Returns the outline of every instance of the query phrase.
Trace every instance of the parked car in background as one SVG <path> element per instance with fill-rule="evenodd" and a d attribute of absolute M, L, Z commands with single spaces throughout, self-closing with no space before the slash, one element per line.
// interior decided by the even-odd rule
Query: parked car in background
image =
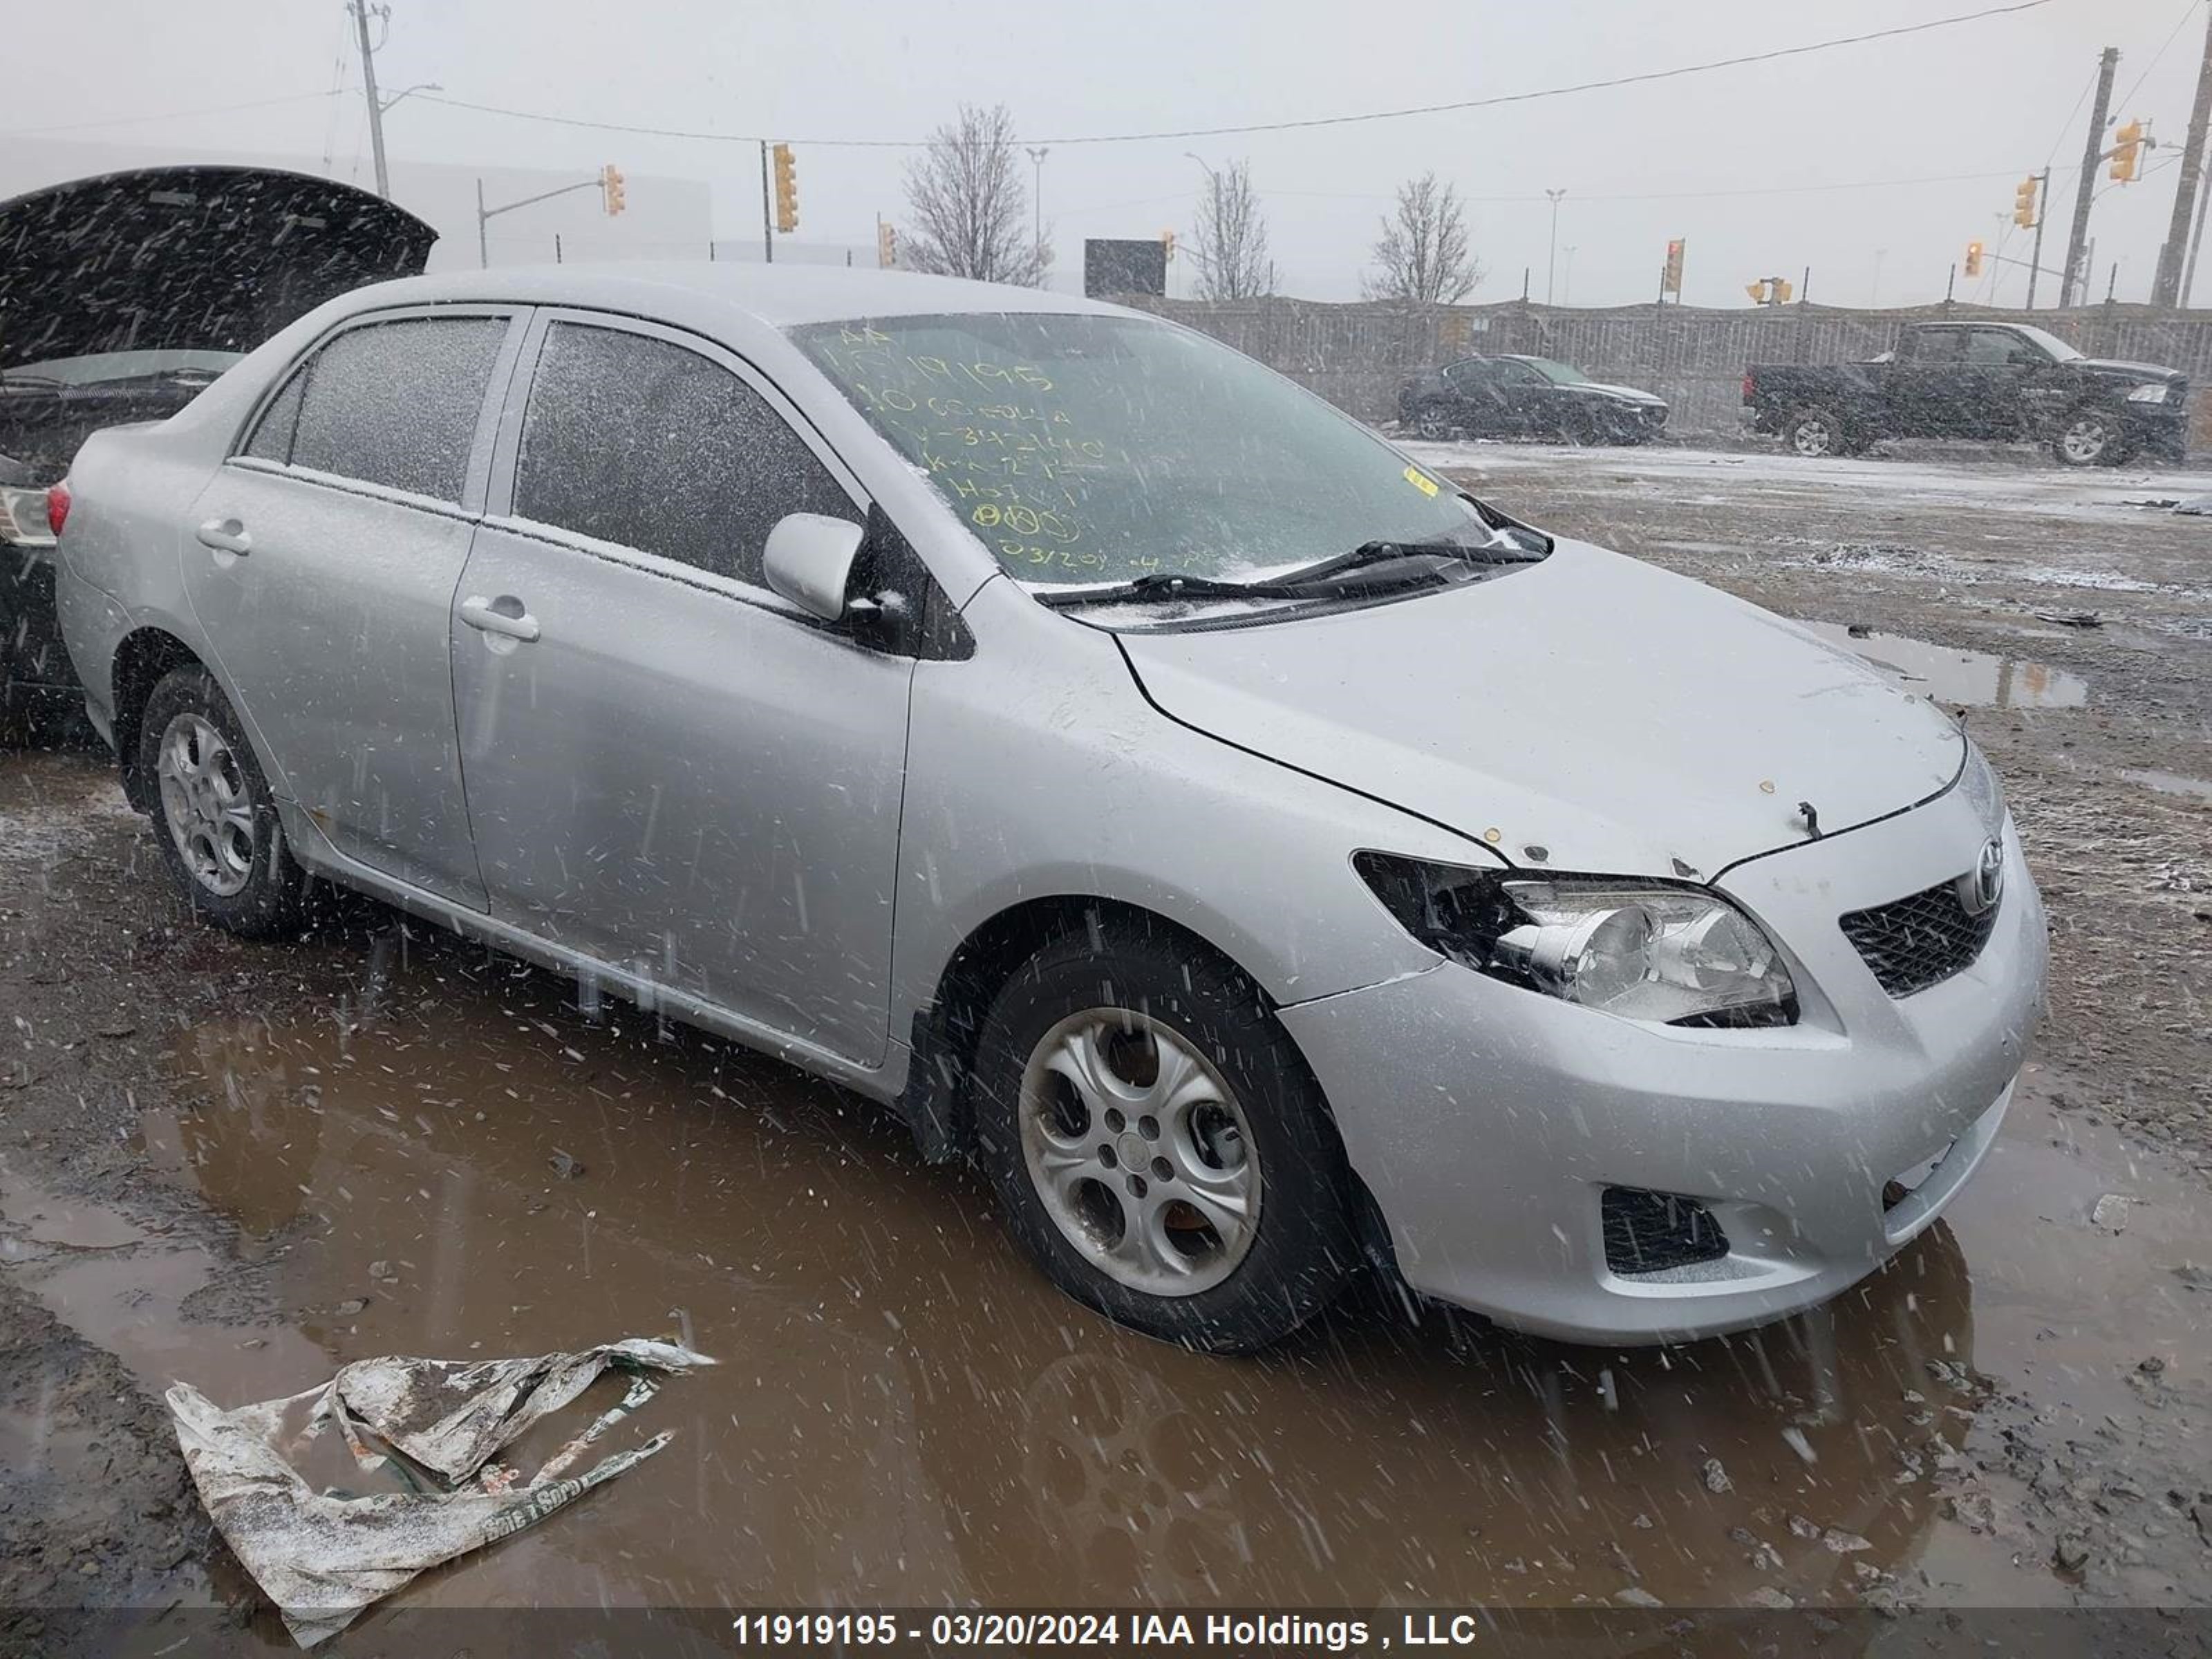
<path fill-rule="evenodd" d="M 2047 443 L 2058 461 L 2071 465 L 2116 465 L 2135 455 L 2179 463 L 2185 455 L 2188 418 L 2186 376 L 2179 370 L 2142 363 L 2093 359 L 2046 331 L 2031 325 L 1979 321 L 1906 324 L 1895 348 L 1863 363 L 1828 366 L 1753 364 L 1743 376 L 1741 395 L 1755 431 L 1780 435 L 1788 449 L 1807 457 L 1856 453 L 1887 438 L 1951 438 Z"/>
<path fill-rule="evenodd" d="M 1668 405 L 1653 392 L 1593 380 L 1567 364 L 1536 356 L 1506 355 L 1467 358 L 1414 378 L 1399 391 L 1399 416 L 1404 426 L 1427 439 L 1528 437 L 1587 444 L 1633 444 L 1647 441 L 1664 430 Z"/>
<path fill-rule="evenodd" d="M 137 170 L 70 181 L 0 203 L 0 733 L 26 728 L 82 702 L 54 628 L 48 488 L 61 482 L 77 448 L 91 432 L 116 425 L 163 419 L 184 408 L 246 352 L 323 301 L 362 283 L 420 271 L 436 233 L 424 222 L 369 192 L 328 179 L 258 167 L 183 167 Z"/>
<path fill-rule="evenodd" d="M 2044 915 L 1995 775 L 1960 726 L 1850 653 L 1701 584 L 1518 524 L 1244 356 L 1159 319 L 1055 293 L 883 271 L 701 264 L 473 272 L 364 289 L 289 327 L 165 424 L 95 434 L 79 454 L 58 550 L 64 637 L 175 884 L 204 916 L 248 934 L 295 926 L 311 872 L 806 1067 L 900 1111 L 929 1157 L 974 1156 L 1042 1271 L 1087 1305 L 1164 1340 L 1236 1350 L 1277 1339 L 1323 1307 L 1362 1261 L 1389 1262 L 1417 1291 L 1570 1340 L 1644 1342 L 1757 1324 L 1836 1295 L 1928 1228 L 1987 1151 L 2008 1105 L 2045 977 Z"/>

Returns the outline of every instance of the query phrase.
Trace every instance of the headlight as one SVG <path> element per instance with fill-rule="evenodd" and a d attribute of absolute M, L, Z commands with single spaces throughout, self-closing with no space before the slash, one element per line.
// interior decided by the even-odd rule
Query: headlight
<path fill-rule="evenodd" d="M 1790 1024 L 1797 1018 L 1794 985 L 1775 947 L 1754 921 L 1724 899 L 1699 888 L 1613 878 L 1507 872 L 1429 863 L 1375 852 L 1361 852 L 1353 860 L 1358 872 L 1400 924 L 1428 947 L 1488 975 L 1625 1018 L 1659 1023 L 1717 1026 Z"/>
<path fill-rule="evenodd" d="M 2127 402 L 2146 404 L 2162 404 L 2167 400 L 2169 387 L 2162 383 L 2152 383 L 2136 386 L 2127 394 Z"/>
<path fill-rule="evenodd" d="M 2001 833 L 2006 820 L 2008 807 L 2003 785 L 1977 744 L 1970 738 L 1966 739 L 1967 752 L 1959 786 L 1966 799 L 1972 805 L 1986 833 L 1993 836 Z"/>

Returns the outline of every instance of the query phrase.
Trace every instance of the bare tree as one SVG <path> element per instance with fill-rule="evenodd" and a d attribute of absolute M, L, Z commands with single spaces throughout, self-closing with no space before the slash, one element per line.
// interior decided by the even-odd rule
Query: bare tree
<path fill-rule="evenodd" d="M 1004 283 L 1040 287 L 1050 265 L 1048 239 L 1034 234 L 1018 165 L 1012 117 L 1003 104 L 988 109 L 963 104 L 955 119 L 937 128 L 922 153 L 907 165 L 905 188 L 911 222 L 901 238 L 901 264 L 920 270 Z"/>
<path fill-rule="evenodd" d="M 1199 270 L 1199 297 L 1210 301 L 1243 300 L 1274 293 L 1278 271 L 1268 253 L 1267 225 L 1250 183 L 1249 161 L 1241 160 L 1218 172 L 1208 167 L 1208 185 L 1200 204 L 1193 250 Z"/>
<path fill-rule="evenodd" d="M 1440 183 L 1432 171 L 1399 186 L 1395 213 L 1382 222 L 1382 233 L 1372 252 L 1380 272 L 1363 280 L 1367 297 L 1409 303 L 1453 304 L 1463 299 L 1480 282 L 1485 271 L 1470 251 L 1462 203 L 1452 185 Z"/>

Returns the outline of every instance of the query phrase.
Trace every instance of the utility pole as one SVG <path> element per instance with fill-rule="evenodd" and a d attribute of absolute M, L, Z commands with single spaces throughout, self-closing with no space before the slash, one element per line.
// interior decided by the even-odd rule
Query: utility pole
<path fill-rule="evenodd" d="M 2168 234 L 2160 255 L 2153 287 L 2153 303 L 2169 307 L 2179 305 L 2183 271 L 2200 176 L 2203 165 L 2208 120 L 2212 120 L 2212 22 L 2208 22 L 2206 43 L 2179 167 Z"/>
<path fill-rule="evenodd" d="M 349 0 L 356 24 L 363 77 L 376 186 L 379 196 L 389 200 L 390 193 L 382 124 L 383 107 L 379 98 L 374 64 L 374 50 L 370 42 L 368 0 Z M 380 12 L 388 21 L 388 8 L 380 8 Z"/>
<path fill-rule="evenodd" d="M 1553 305 L 1554 297 L 1554 282 L 1557 258 L 1557 224 L 1559 203 L 1566 192 L 1564 189 L 1546 189 L 1545 193 L 1551 204 L 1550 237 L 1550 250 L 1547 265 L 1547 304 Z"/>
<path fill-rule="evenodd" d="M 2099 76 L 2086 136 L 2084 154 L 2073 211 L 2065 263 L 2062 275 L 2060 307 L 2075 305 L 2087 274 L 2083 264 L 2090 207 L 2096 186 L 2103 150 L 2103 137 L 2110 106 L 2113 80 L 2119 55 L 2118 47 L 2106 47 L 2100 56 Z"/>

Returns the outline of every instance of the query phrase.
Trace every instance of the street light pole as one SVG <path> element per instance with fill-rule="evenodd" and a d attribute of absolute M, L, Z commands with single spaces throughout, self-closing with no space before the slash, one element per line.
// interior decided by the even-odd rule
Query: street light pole
<path fill-rule="evenodd" d="M 1040 256 L 1042 251 L 1042 167 L 1049 152 L 1048 147 L 1024 147 L 1033 164 L 1033 202 L 1035 218 L 1034 245 Z"/>
<path fill-rule="evenodd" d="M 1566 193 L 1565 189 L 1546 189 L 1545 193 L 1551 204 L 1550 250 L 1547 264 L 1547 305 L 1553 305 L 1554 298 L 1554 280 L 1557 256 L 1557 224 L 1559 203 Z"/>

